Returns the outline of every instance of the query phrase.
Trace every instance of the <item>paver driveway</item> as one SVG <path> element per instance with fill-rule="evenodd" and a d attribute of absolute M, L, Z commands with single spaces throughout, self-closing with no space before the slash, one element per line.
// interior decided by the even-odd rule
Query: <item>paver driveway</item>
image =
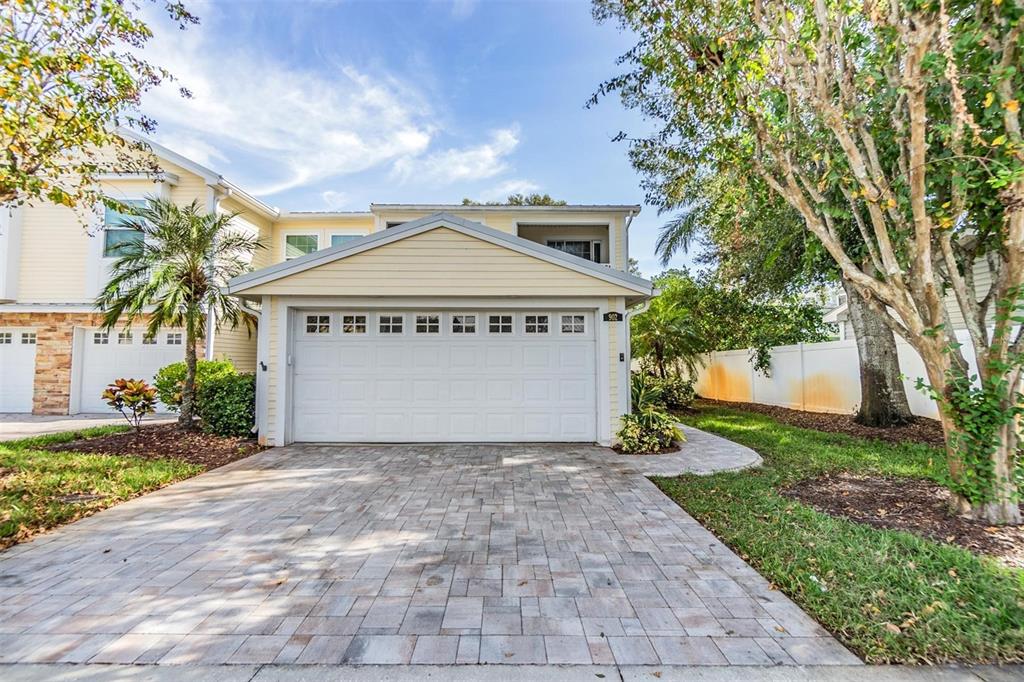
<path fill-rule="evenodd" d="M 320 446 L 301 445 L 269 451 L 111 509 L 0 554 L 0 660 L 191 663 L 511 663 L 686 664 L 857 663 L 856 658 L 651 484 L 626 466 L 601 462 L 602 450 L 589 446 L 556 445 Z"/>

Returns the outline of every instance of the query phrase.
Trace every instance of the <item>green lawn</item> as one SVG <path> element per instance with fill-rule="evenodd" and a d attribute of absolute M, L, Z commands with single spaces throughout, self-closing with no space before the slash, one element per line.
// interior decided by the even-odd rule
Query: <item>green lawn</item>
<path fill-rule="evenodd" d="M 171 459 L 157 460 L 67 452 L 51 452 L 39 449 L 43 445 L 74 440 L 83 436 L 98 436 L 126 430 L 126 426 L 94 428 L 0 444 L 0 548 L 8 546 L 39 532 L 69 522 L 170 483 L 198 474 L 202 467 Z M 84 498 L 74 496 L 99 496 Z"/>
<path fill-rule="evenodd" d="M 793 481 L 838 470 L 935 479 L 943 460 L 938 449 L 916 444 L 895 445 L 781 425 L 767 416 L 709 405 L 681 418 L 684 422 L 751 447 L 765 458 L 760 470 L 703 477 L 653 478 L 657 485 L 866 661 L 874 663 L 911 663 L 1024 661 L 1024 571 L 1011 570 L 966 551 L 901 532 L 881 530 L 826 515 L 779 495 L 776 490 Z"/>

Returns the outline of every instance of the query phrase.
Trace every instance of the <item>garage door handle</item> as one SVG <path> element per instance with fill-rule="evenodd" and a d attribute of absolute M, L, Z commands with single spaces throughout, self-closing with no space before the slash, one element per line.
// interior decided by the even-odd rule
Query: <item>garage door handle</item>
<path fill-rule="evenodd" d="M 288 366 L 292 366 L 293 364 L 293 355 L 289 354 L 286 359 L 286 365 Z"/>

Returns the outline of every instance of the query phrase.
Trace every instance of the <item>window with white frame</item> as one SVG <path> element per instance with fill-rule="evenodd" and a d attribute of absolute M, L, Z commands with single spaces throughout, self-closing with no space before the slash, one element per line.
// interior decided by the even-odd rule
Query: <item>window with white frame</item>
<path fill-rule="evenodd" d="M 330 236 L 330 246 L 335 247 L 340 246 L 360 238 L 363 235 L 341 234 L 334 234 Z"/>
<path fill-rule="evenodd" d="M 0 345 L 11 345 L 13 342 L 13 332 L 0 332 Z"/>
<path fill-rule="evenodd" d="M 381 334 L 403 334 L 404 316 L 399 314 L 383 314 L 378 316 L 378 332 Z"/>
<path fill-rule="evenodd" d="M 21 343 L 24 345 L 35 345 L 37 342 L 37 336 L 36 332 L 23 332 L 21 335 Z"/>
<path fill-rule="evenodd" d="M 367 331 L 367 315 L 354 315 L 342 315 L 342 325 L 341 330 L 343 334 L 365 334 Z"/>
<path fill-rule="evenodd" d="M 588 240 L 549 240 L 545 243 L 548 247 L 588 260 L 597 262 L 600 258 L 600 254 L 595 252 L 595 246 L 599 249 L 600 243 L 593 242 Z"/>
<path fill-rule="evenodd" d="M 167 334 L 166 339 L 166 345 L 183 345 L 183 334 L 180 332 L 172 332 Z"/>
<path fill-rule="evenodd" d="M 144 232 L 129 225 L 131 221 L 137 222 L 137 218 L 130 210 L 143 207 L 148 203 L 145 199 L 135 199 L 131 200 L 119 200 L 126 207 L 126 211 L 121 211 L 108 206 L 104 206 L 104 234 L 103 257 L 108 258 L 114 258 L 126 255 L 130 246 L 144 241 Z"/>
<path fill-rule="evenodd" d="M 534 315 L 524 315 L 524 331 L 528 334 L 547 334 L 549 331 L 549 316 L 545 314 L 538 314 Z"/>
<path fill-rule="evenodd" d="M 513 331 L 513 316 L 510 314 L 495 314 L 488 317 L 488 332 L 494 334 L 511 334 Z"/>
<path fill-rule="evenodd" d="M 287 261 L 314 252 L 318 249 L 318 236 L 314 234 L 293 234 L 285 236 L 285 240 L 284 259 Z"/>
<path fill-rule="evenodd" d="M 331 330 L 331 319 L 330 315 L 311 314 L 305 316 L 305 332 L 308 334 L 329 334 Z"/>
<path fill-rule="evenodd" d="M 565 314 L 561 316 L 560 329 L 563 334 L 585 334 L 585 315 L 579 314 Z"/>
<path fill-rule="evenodd" d="M 97 331 L 93 333 L 93 345 L 109 345 L 109 334 L 104 331 Z"/>
<path fill-rule="evenodd" d="M 476 334 L 476 314 L 453 314 L 451 317 L 451 326 L 453 334 Z"/>
<path fill-rule="evenodd" d="M 133 344 L 133 335 L 131 331 L 123 331 L 118 333 L 118 345 L 129 345 Z"/>
<path fill-rule="evenodd" d="M 435 334 L 440 332 L 440 314 L 416 314 L 415 331 L 419 334 Z"/>

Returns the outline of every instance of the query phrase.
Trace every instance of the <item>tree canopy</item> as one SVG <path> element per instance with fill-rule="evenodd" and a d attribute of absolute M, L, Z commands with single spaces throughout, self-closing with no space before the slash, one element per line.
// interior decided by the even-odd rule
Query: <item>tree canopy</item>
<path fill-rule="evenodd" d="M 96 186 L 97 175 L 110 170 L 156 172 L 155 162 L 142 144 L 126 140 L 116 133 L 119 125 L 150 133 L 155 122 L 138 111 L 142 93 L 173 77 L 165 68 L 149 63 L 142 55 L 142 49 L 153 34 L 136 4 L 103 0 L 10 0 L 0 10 L 0 53 L 4 61 L 0 74 L 0 156 L 0 204 L 17 205 L 37 198 L 75 208 L 90 208 L 103 198 Z M 153 0 L 181 28 L 198 21 L 179 1 Z"/>
<path fill-rule="evenodd" d="M 553 198 L 548 194 L 531 193 L 529 194 L 515 193 L 509 195 L 504 202 L 481 202 L 467 198 L 463 198 L 462 204 L 476 206 L 480 205 L 495 206 L 564 206 L 568 203 L 564 200 L 558 200 Z"/>

